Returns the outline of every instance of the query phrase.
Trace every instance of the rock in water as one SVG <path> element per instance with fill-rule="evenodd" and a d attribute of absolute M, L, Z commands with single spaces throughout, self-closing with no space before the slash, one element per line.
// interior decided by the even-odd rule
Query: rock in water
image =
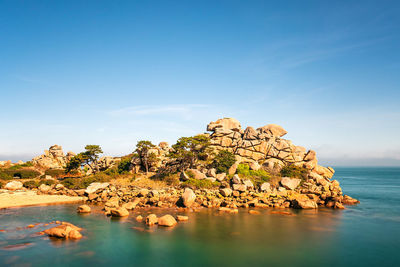
<path fill-rule="evenodd" d="M 146 225 L 150 226 L 154 225 L 158 223 L 158 219 L 156 215 L 155 214 L 151 214 L 147 216 L 146 219 Z"/>
<path fill-rule="evenodd" d="M 299 185 L 301 181 L 301 179 L 295 178 L 283 177 L 280 182 L 282 185 L 284 187 L 289 190 L 293 190 L 297 188 Z"/>
<path fill-rule="evenodd" d="M 308 198 L 307 195 L 306 195 L 299 194 L 295 195 L 291 202 L 291 203 L 294 208 L 303 209 L 317 209 L 318 207 L 317 203 L 314 201 Z"/>
<path fill-rule="evenodd" d="M 5 186 L 4 188 L 8 190 L 18 190 L 23 188 L 23 186 L 22 182 L 18 181 L 11 181 L 13 182 L 8 182 Z"/>
<path fill-rule="evenodd" d="M 91 208 L 87 205 L 82 205 L 78 207 L 77 210 L 78 213 L 89 213 L 91 212 Z"/>
<path fill-rule="evenodd" d="M 177 216 L 177 221 L 188 221 L 189 217 L 188 216 L 178 215 Z"/>
<path fill-rule="evenodd" d="M 110 210 L 111 216 L 116 217 L 124 217 L 129 216 L 129 214 L 128 210 L 122 207 L 116 209 L 112 209 Z"/>
<path fill-rule="evenodd" d="M 78 239 L 82 237 L 81 233 L 80 232 L 82 229 L 72 224 L 64 222 L 62 222 L 62 224 L 52 228 L 45 230 L 44 233 L 51 237 L 62 238 Z"/>
<path fill-rule="evenodd" d="M 173 216 L 169 215 L 165 215 L 159 218 L 158 219 L 158 225 L 161 226 L 171 227 L 177 224 L 177 222 Z"/>
<path fill-rule="evenodd" d="M 192 189 L 188 188 L 185 188 L 184 192 L 182 196 L 183 205 L 186 207 L 191 207 L 193 204 L 196 198 L 196 196 Z"/>

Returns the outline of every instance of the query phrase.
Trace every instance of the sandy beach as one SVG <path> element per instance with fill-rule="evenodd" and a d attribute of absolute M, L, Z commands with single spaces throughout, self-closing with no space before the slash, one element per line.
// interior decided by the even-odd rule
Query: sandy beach
<path fill-rule="evenodd" d="M 37 195 L 35 191 L 18 191 L 12 192 L 14 191 L 0 190 L 0 209 L 18 207 L 37 205 L 45 205 L 66 203 L 70 203 L 83 201 L 86 198 L 82 197 L 76 197 L 61 195 Z"/>

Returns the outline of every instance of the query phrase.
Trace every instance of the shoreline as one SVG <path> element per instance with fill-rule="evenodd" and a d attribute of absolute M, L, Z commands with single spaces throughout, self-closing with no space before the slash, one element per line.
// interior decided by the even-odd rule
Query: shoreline
<path fill-rule="evenodd" d="M 4 209 L 25 207 L 32 206 L 42 206 L 51 205 L 64 204 L 77 203 L 85 201 L 86 197 L 81 197 L 61 195 L 38 195 L 36 191 L 30 190 L 28 191 L 6 191 L 0 192 L 0 210 Z"/>

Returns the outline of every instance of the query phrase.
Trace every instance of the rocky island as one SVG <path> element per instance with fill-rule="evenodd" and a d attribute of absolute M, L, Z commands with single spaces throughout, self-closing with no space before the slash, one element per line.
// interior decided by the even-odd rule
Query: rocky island
<path fill-rule="evenodd" d="M 258 128 L 248 127 L 243 129 L 238 121 L 232 118 L 224 118 L 208 124 L 207 132 L 191 137 L 183 137 L 170 147 L 165 141 L 155 146 L 149 141 L 139 141 L 136 150 L 131 154 L 121 157 L 100 157 L 101 147 L 94 145 L 85 146 L 86 151 L 77 154 L 72 152 L 64 153 L 61 146 L 53 145 L 41 155 L 28 162 L 0 162 L 0 176 L 3 195 L 18 196 L 15 192 L 28 191 L 38 196 L 49 195 L 69 196 L 90 204 L 102 205 L 105 214 L 115 216 L 128 216 L 130 210 L 149 207 L 169 208 L 180 207 L 195 210 L 201 208 L 215 208 L 223 212 L 236 213 L 238 208 L 286 208 L 307 209 L 328 208 L 343 209 L 345 205 L 358 204 L 357 200 L 343 194 L 338 181 L 330 179 L 334 176 L 334 168 L 319 166 L 316 152 L 294 144 L 289 140 L 283 138 L 288 132 L 279 125 L 269 124 Z"/>

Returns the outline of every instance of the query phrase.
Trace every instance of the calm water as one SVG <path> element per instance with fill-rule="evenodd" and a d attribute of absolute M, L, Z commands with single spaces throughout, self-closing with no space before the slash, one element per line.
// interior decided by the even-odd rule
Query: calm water
<path fill-rule="evenodd" d="M 124 220 L 112 220 L 99 213 L 81 216 L 75 213 L 76 205 L 67 205 L 0 210 L 0 229 L 8 230 L 0 233 L 0 265 L 31 266 L 90 266 L 94 265 L 137 266 L 302 266 L 400 266 L 400 168 L 338 168 L 335 177 L 340 181 L 344 192 L 360 200 L 362 204 L 343 210 L 293 211 L 295 216 L 271 214 L 271 210 L 261 210 L 262 215 L 249 215 L 245 210 L 236 215 L 221 215 L 214 211 L 205 210 L 198 213 L 189 213 L 190 221 L 178 224 L 174 229 L 159 228 L 143 228 L 142 224 L 134 221 L 133 216 Z M 24 227 L 32 223 L 47 222 L 54 220 L 68 221 L 86 229 L 82 232 L 86 238 L 79 241 L 54 241 L 42 236 L 31 235 L 42 228 L 27 230 L 16 230 L 17 227 Z M 27 245 L 14 247 L 9 245 Z"/>

